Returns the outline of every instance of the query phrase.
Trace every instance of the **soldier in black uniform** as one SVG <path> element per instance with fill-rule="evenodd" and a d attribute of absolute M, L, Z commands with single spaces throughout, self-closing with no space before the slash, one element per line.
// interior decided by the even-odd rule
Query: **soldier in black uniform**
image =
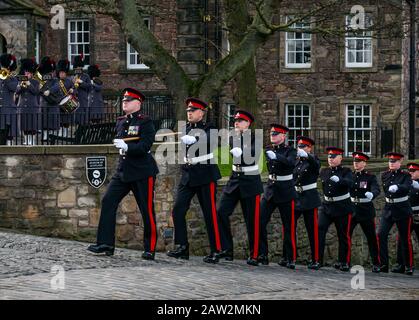
<path fill-rule="evenodd" d="M 83 71 L 85 64 L 85 60 L 83 54 L 74 57 L 73 66 L 75 74 L 73 75 L 72 79 L 74 83 L 74 87 L 76 88 L 76 93 L 80 106 L 75 112 L 75 124 L 88 124 L 90 117 L 89 102 L 88 100 L 90 91 L 92 86 L 91 79 L 89 75 Z"/>
<path fill-rule="evenodd" d="M 312 154 L 312 147 L 315 143 L 313 139 L 303 136 L 299 136 L 297 139 L 298 150 L 297 148 L 297 163 L 294 172 L 295 188 L 297 192 L 298 196 L 295 207 L 295 226 L 297 229 L 297 222 L 300 216 L 303 216 L 310 243 L 311 253 L 311 260 L 308 264 L 309 269 L 317 270 L 320 268 L 319 257 L 318 212 L 318 208 L 321 204 L 319 193 L 317 187 L 317 182 L 321 165 L 320 161 L 316 155 Z"/>
<path fill-rule="evenodd" d="M 412 180 L 409 173 L 405 172 L 400 169 L 403 158 L 402 154 L 394 152 L 390 152 L 385 155 L 389 158 L 389 170 L 381 174 L 383 187 L 385 194 L 386 202 L 380 222 L 379 234 L 380 248 L 381 272 L 388 272 L 389 268 L 388 253 L 388 239 L 389 233 L 394 224 L 396 224 L 399 232 L 402 249 L 402 260 L 406 273 L 413 273 L 413 254 L 412 250 L 410 228 L 412 220 L 412 209 L 409 200 L 409 195 L 412 185 Z"/>
<path fill-rule="evenodd" d="M 233 156 L 232 174 L 223 191 L 218 209 L 221 235 L 222 250 L 216 257 L 228 260 L 233 260 L 233 242 L 229 218 L 233 212 L 238 202 L 240 201 L 247 229 L 250 255 L 247 261 L 249 265 L 258 265 L 260 230 L 260 198 L 263 188 L 259 170 L 258 163 L 263 141 L 257 141 L 255 134 L 249 128 L 255 118 L 248 112 L 242 110 L 238 110 L 235 115 L 235 133 L 229 138 L 230 152 Z M 260 148 L 257 146 L 260 142 Z"/>
<path fill-rule="evenodd" d="M 221 243 L 216 210 L 216 202 L 217 180 L 222 178 L 217 165 L 210 162 L 214 157 L 211 149 L 210 140 L 210 133 L 211 129 L 216 129 L 213 125 L 204 121 L 205 114 L 208 107 L 207 103 L 195 98 L 189 98 L 186 100 L 188 123 L 186 129 L 186 134 L 181 139 L 182 143 L 186 145 L 186 156 L 184 159 L 185 163 L 182 167 L 182 175 L 172 215 L 174 223 L 175 233 L 175 245 L 179 245 L 176 249 L 168 252 L 168 256 L 176 258 L 189 259 L 189 246 L 188 242 L 186 221 L 185 217 L 190 205 L 192 198 L 197 195 L 204 217 L 208 234 L 211 252 L 208 256 L 204 257 L 204 262 L 211 263 L 215 263 L 219 261 L 215 254 L 221 251 Z"/>
<path fill-rule="evenodd" d="M 353 179 L 351 170 L 341 165 L 344 150 L 336 147 L 326 147 L 328 154 L 328 161 L 329 167 L 321 170 L 320 177 L 323 188 L 324 198 L 322 210 L 319 217 L 320 253 L 320 263 L 323 264 L 323 259 L 325 246 L 326 236 L 329 226 L 334 222 L 337 232 L 339 243 L 338 263 L 335 264 L 335 268 L 345 272 L 350 270 L 351 245 L 350 228 L 352 218 L 353 208 L 350 198 L 350 190 L 353 186 Z"/>
<path fill-rule="evenodd" d="M 283 260 L 279 264 L 295 270 L 296 254 L 296 230 L 295 226 L 296 222 L 295 215 L 295 205 L 294 201 L 297 195 L 293 178 L 293 173 L 296 162 L 296 150 L 285 143 L 286 135 L 289 129 L 281 124 L 271 124 L 270 135 L 271 145 L 266 147 L 266 154 L 267 166 L 269 173 L 269 179 L 265 187 L 264 194 L 261 205 L 261 241 L 259 261 L 263 264 L 268 264 L 268 249 L 267 232 L 266 227 L 274 210 L 278 208 L 280 213 L 283 227 Z"/>
<path fill-rule="evenodd" d="M 409 195 L 409 200 L 412 210 L 412 221 L 409 227 L 409 232 L 414 231 L 419 240 L 419 164 L 411 162 L 413 163 L 407 163 L 407 167 L 412 179 L 412 186 Z M 391 271 L 395 273 L 405 273 L 406 269 L 403 260 L 403 254 L 402 247 L 399 234 L 397 245 L 397 264 Z M 413 267 L 408 273 L 408 275 L 413 275 Z M 408 245 L 412 247 L 411 240 Z M 411 238 L 409 235 L 409 241 Z"/>
<path fill-rule="evenodd" d="M 102 207 L 97 236 L 97 244 L 89 246 L 88 250 L 97 253 L 104 253 L 112 256 L 114 252 L 116 213 L 119 203 L 128 193 L 132 191 L 139 207 L 144 223 L 144 250 L 142 257 L 147 260 L 154 260 L 157 238 L 157 232 L 153 198 L 155 178 L 158 173 L 158 167 L 150 151 L 155 137 L 155 130 L 152 120 L 147 116 L 140 113 L 141 105 L 145 98 L 143 94 L 134 88 L 124 88 L 123 109 L 126 116 L 119 117 L 116 125 L 117 137 L 114 141 L 114 145 L 119 149 L 120 155 L 116 174 L 114 175 L 102 200 Z M 135 140 L 124 142 L 125 138 L 134 138 Z"/>
<path fill-rule="evenodd" d="M 369 156 L 361 152 L 352 152 L 354 170 L 353 175 L 354 181 L 354 185 L 351 189 L 351 198 L 354 208 L 354 215 L 351 223 L 350 230 L 351 238 L 355 228 L 359 223 L 367 239 L 373 266 L 371 271 L 376 273 L 380 272 L 380 263 L 378 238 L 376 233 L 375 214 L 375 209 L 372 201 L 380 194 L 380 190 L 376 176 L 365 170 L 365 169 Z"/>

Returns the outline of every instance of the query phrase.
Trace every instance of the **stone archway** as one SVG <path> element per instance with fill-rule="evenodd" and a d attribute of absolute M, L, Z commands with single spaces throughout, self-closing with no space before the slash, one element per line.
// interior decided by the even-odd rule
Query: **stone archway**
<path fill-rule="evenodd" d="M 6 53 L 7 53 L 7 42 L 5 37 L 1 34 L 0 35 L 0 55 Z"/>

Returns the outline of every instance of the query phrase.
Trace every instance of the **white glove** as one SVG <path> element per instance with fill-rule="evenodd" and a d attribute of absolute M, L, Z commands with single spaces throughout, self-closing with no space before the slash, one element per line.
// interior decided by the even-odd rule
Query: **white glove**
<path fill-rule="evenodd" d="M 331 177 L 330 176 L 330 180 L 336 183 L 340 181 L 339 177 L 335 175 Z"/>
<path fill-rule="evenodd" d="M 128 150 L 128 146 L 124 140 L 122 139 L 114 139 L 114 145 L 116 148 L 124 150 L 126 152 Z"/>
<path fill-rule="evenodd" d="M 302 149 L 298 149 L 297 152 L 297 156 L 305 158 L 308 157 L 308 153 Z"/>
<path fill-rule="evenodd" d="M 277 159 L 277 157 L 275 153 L 276 152 L 274 152 L 270 150 L 268 150 L 267 152 L 266 150 L 266 154 L 268 158 L 272 160 Z"/>
<path fill-rule="evenodd" d="M 232 149 L 231 148 L 230 153 L 235 157 L 240 157 L 242 154 L 243 153 L 241 148 L 237 147 L 236 147 Z"/>
<path fill-rule="evenodd" d="M 414 189 L 419 189 L 419 182 L 415 180 L 413 180 L 412 185 Z"/>
<path fill-rule="evenodd" d="M 196 142 L 197 141 L 195 137 L 194 136 L 186 135 L 184 136 L 182 136 L 181 139 L 182 142 L 187 145 L 190 145 Z"/>
<path fill-rule="evenodd" d="M 391 185 L 389 188 L 389 192 L 393 193 L 397 192 L 398 188 L 398 186 L 396 185 Z"/>
<path fill-rule="evenodd" d="M 364 196 L 370 200 L 374 199 L 373 198 L 373 193 L 369 192 L 367 192 L 364 194 L 366 195 Z"/>
<path fill-rule="evenodd" d="M 28 86 L 30 86 L 31 82 L 29 80 L 24 83 Z"/>
<path fill-rule="evenodd" d="M 44 96 L 49 96 L 50 92 L 51 91 L 47 90 L 44 92 Z"/>
<path fill-rule="evenodd" d="M 94 84 L 94 80 L 91 80 L 91 84 Z"/>

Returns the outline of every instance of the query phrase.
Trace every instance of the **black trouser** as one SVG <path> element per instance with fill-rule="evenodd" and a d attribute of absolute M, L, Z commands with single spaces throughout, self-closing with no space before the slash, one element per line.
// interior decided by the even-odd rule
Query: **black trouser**
<path fill-rule="evenodd" d="M 188 244 L 188 240 L 186 220 L 186 214 L 190 206 L 191 201 L 194 196 L 197 195 L 204 217 L 211 250 L 211 252 L 217 252 L 221 250 L 221 244 L 218 224 L 219 226 L 216 210 L 216 182 L 212 182 L 209 184 L 194 187 L 186 186 L 181 184 L 179 185 L 176 199 L 172 214 L 175 231 L 175 244 L 180 245 L 184 245 Z"/>
<path fill-rule="evenodd" d="M 400 234 L 398 234 L 397 241 L 397 263 L 400 265 L 404 265 L 403 260 L 403 254 L 402 245 L 400 239 Z M 411 226 L 411 232 L 415 232 L 416 234 L 417 239 L 419 240 L 419 224 L 412 223 Z"/>
<path fill-rule="evenodd" d="M 263 198 L 261 204 L 261 230 L 260 253 L 262 255 L 267 255 L 268 253 L 267 226 L 275 209 L 278 208 L 280 213 L 283 227 L 283 257 L 288 261 L 292 262 L 296 261 L 296 222 L 294 206 L 295 202 L 292 200 L 288 202 L 279 203 Z"/>
<path fill-rule="evenodd" d="M 379 238 L 380 242 L 380 256 L 381 264 L 387 266 L 389 265 L 388 252 L 388 238 L 390 231 L 394 224 L 397 226 L 399 235 L 399 240 L 401 247 L 401 257 L 400 261 L 402 265 L 409 267 L 413 267 L 413 254 L 411 236 L 412 217 L 408 217 L 396 220 L 394 220 L 392 216 L 386 217 L 382 216 L 380 222 Z"/>
<path fill-rule="evenodd" d="M 319 262 L 319 241 L 318 208 L 315 208 L 307 210 L 295 210 L 295 220 L 296 218 L 295 228 L 297 228 L 297 222 L 302 214 L 304 218 L 304 222 L 309 239 L 311 251 L 311 261 L 315 262 Z"/>
<path fill-rule="evenodd" d="M 334 222 L 336 229 L 339 243 L 338 254 L 338 262 L 350 264 L 351 250 L 351 243 L 350 228 L 352 216 L 352 212 L 345 215 L 337 216 L 331 216 L 323 212 L 321 212 L 319 216 L 319 224 L 320 262 L 323 263 L 324 252 L 325 248 L 326 236 L 329 226 Z"/>
<path fill-rule="evenodd" d="M 130 182 L 123 182 L 118 176 L 114 176 L 111 181 L 105 194 L 102 200 L 102 206 L 100 219 L 98 228 L 97 239 L 97 244 L 106 244 L 114 247 L 115 239 L 115 229 L 117 208 L 122 199 L 132 190 L 142 216 L 144 224 L 144 250 L 150 252 L 154 252 L 155 250 L 157 238 L 157 232 L 153 199 L 154 195 L 154 187 L 155 177 L 150 177 L 141 180 Z"/>
<path fill-rule="evenodd" d="M 255 259 L 257 259 L 259 252 L 260 226 L 260 194 L 257 195 L 243 198 L 240 193 L 240 189 L 236 188 L 231 194 L 223 193 L 220 200 L 218 211 L 220 226 L 222 246 L 223 250 L 233 250 L 233 241 L 230 224 L 230 217 L 239 201 L 240 201 L 246 225 L 248 237 L 250 256 Z"/>
<path fill-rule="evenodd" d="M 380 265 L 379 246 L 379 240 L 377 235 L 376 230 L 375 218 L 364 220 L 358 221 L 356 217 L 351 221 L 350 233 L 352 239 L 353 232 L 357 225 L 360 225 L 367 239 L 369 250 L 373 265 Z"/>

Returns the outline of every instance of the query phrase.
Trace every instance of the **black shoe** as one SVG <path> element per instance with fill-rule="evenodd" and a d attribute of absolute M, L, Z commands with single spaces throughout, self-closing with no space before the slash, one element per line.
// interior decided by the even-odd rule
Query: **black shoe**
<path fill-rule="evenodd" d="M 148 252 L 146 251 L 142 253 L 142 258 L 145 260 L 154 260 L 155 258 L 155 253 L 153 252 Z"/>
<path fill-rule="evenodd" d="M 288 263 L 288 262 L 287 260 L 283 258 L 284 259 L 281 259 L 278 263 L 279 265 L 283 267 L 287 267 Z"/>
<path fill-rule="evenodd" d="M 396 266 L 392 268 L 391 272 L 394 273 L 405 273 L 405 266 L 400 264 L 396 265 Z"/>
<path fill-rule="evenodd" d="M 258 266 L 259 262 L 258 264 L 258 260 L 250 257 L 247 259 L 247 264 L 250 265 L 254 266 Z"/>
<path fill-rule="evenodd" d="M 348 272 L 350 269 L 350 268 L 349 264 L 345 263 L 342 263 L 340 268 L 339 270 L 344 272 Z"/>
<path fill-rule="evenodd" d="M 334 268 L 339 270 L 341 268 L 342 264 L 343 263 L 337 262 L 334 264 Z"/>
<path fill-rule="evenodd" d="M 387 273 L 389 272 L 389 268 L 388 265 L 381 265 L 380 268 L 380 273 Z"/>
<path fill-rule="evenodd" d="M 112 256 L 114 253 L 115 248 L 112 246 L 111 246 L 104 244 L 98 244 L 94 245 L 90 245 L 87 249 L 87 250 L 97 254 L 104 253 L 105 253 L 106 256 Z"/>
<path fill-rule="evenodd" d="M 189 260 L 189 245 L 179 245 L 175 250 L 171 250 L 167 252 L 167 256 L 172 257 L 178 259 L 182 259 Z"/>
<path fill-rule="evenodd" d="M 259 260 L 257 261 L 263 265 L 269 265 L 269 261 L 268 256 L 264 255 L 260 255 L 257 260 Z"/>
<path fill-rule="evenodd" d="M 405 274 L 408 275 L 412 276 L 414 271 L 414 268 L 412 267 L 406 267 L 405 270 Z"/>
<path fill-rule="evenodd" d="M 287 263 L 286 267 L 293 270 L 296 268 L 296 264 L 295 261 L 291 261 Z"/>
<path fill-rule="evenodd" d="M 308 269 L 317 270 L 318 270 L 322 267 L 321 266 L 319 262 L 310 262 L 308 266 Z"/>
<path fill-rule="evenodd" d="M 210 263 L 215 264 L 219 262 L 219 260 L 217 256 L 217 253 L 213 252 L 215 253 L 212 253 L 204 257 L 203 260 L 206 263 Z"/>
<path fill-rule="evenodd" d="M 373 265 L 372 270 L 373 273 L 380 273 L 381 269 L 380 271 L 380 266 L 378 265 Z"/>
<path fill-rule="evenodd" d="M 231 250 L 224 250 L 216 254 L 216 256 L 218 259 L 222 259 L 223 258 L 227 261 L 233 261 L 234 257 L 233 256 L 233 251 Z"/>

